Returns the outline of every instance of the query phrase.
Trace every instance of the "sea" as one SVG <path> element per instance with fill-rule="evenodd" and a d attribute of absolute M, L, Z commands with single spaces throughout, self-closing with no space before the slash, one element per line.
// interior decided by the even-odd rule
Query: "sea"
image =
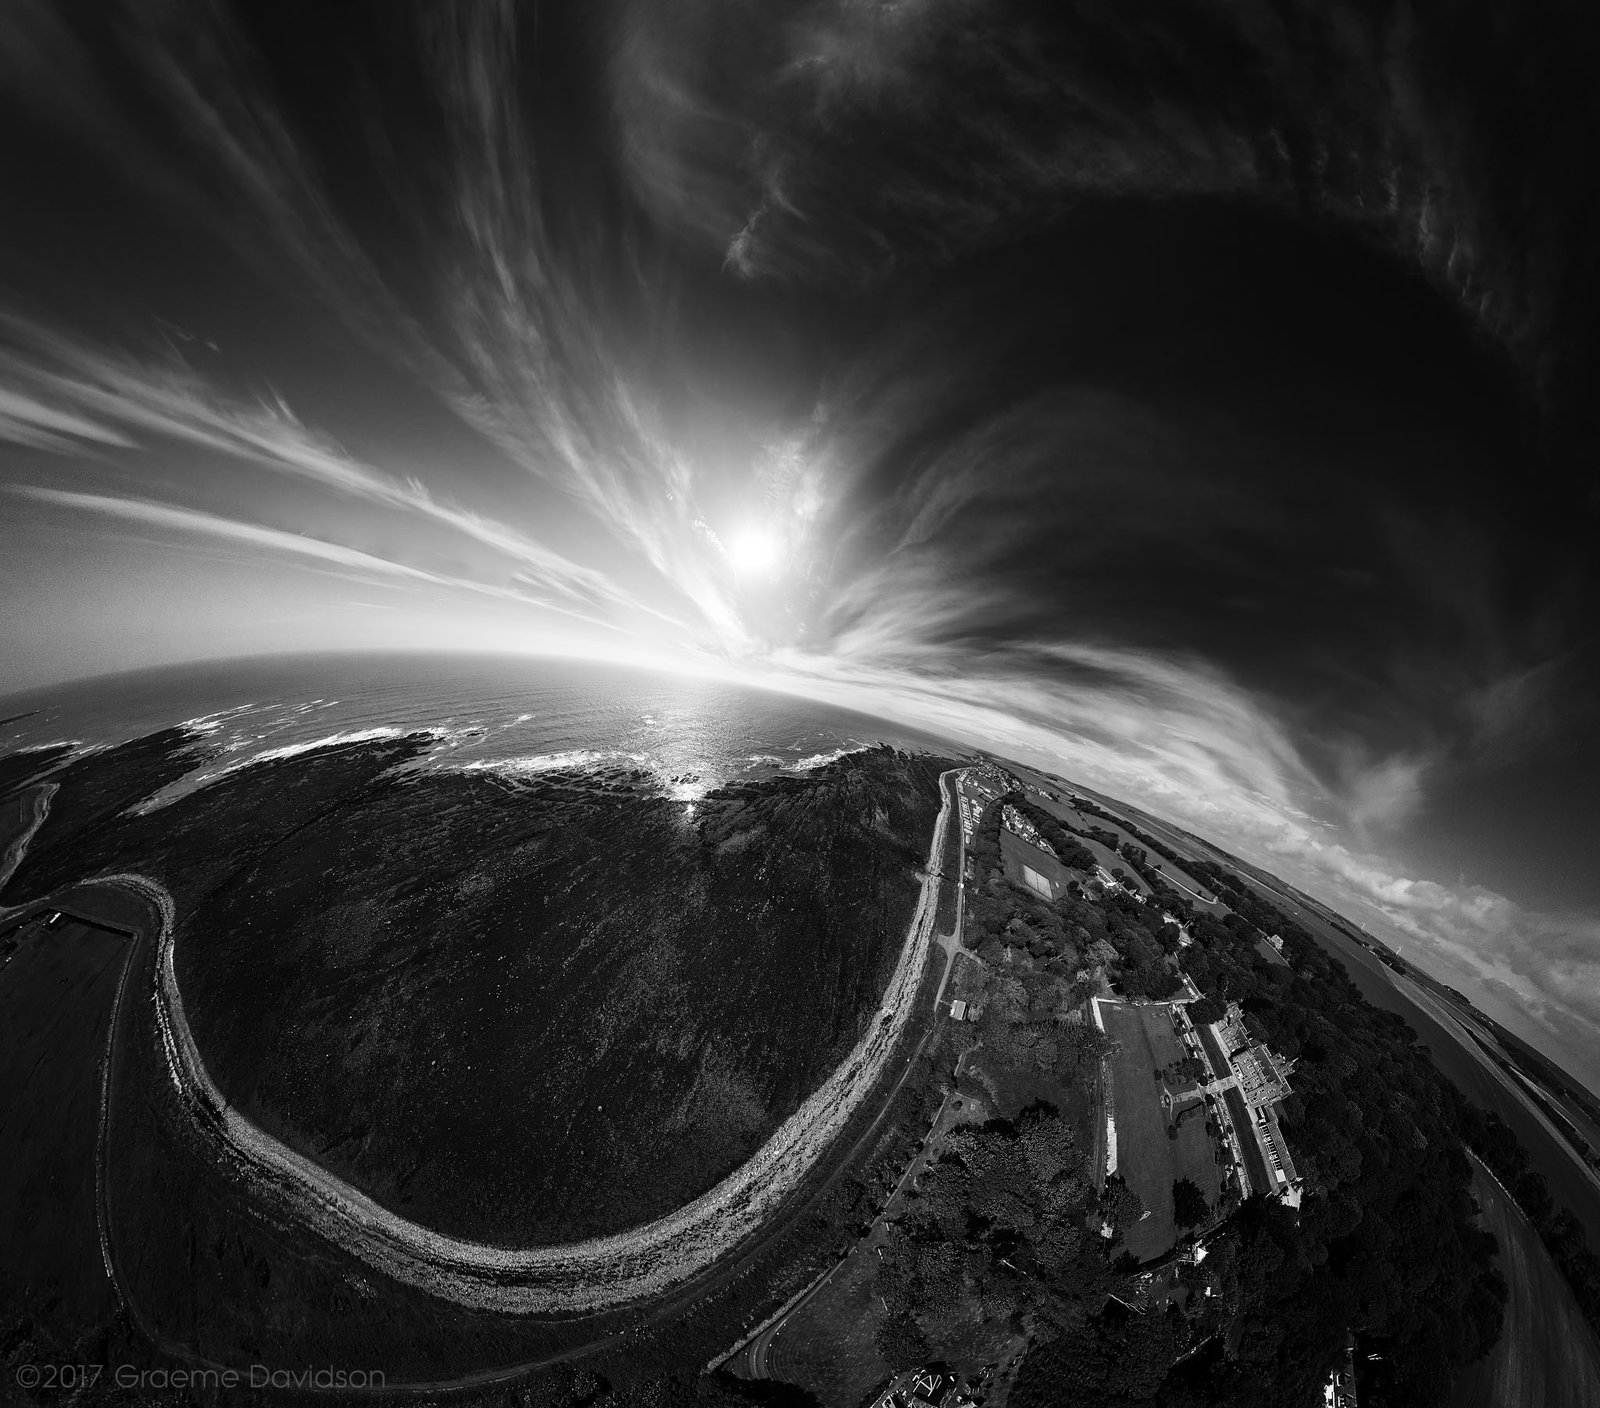
<path fill-rule="evenodd" d="M 813 769 L 851 751 L 886 743 L 906 751 L 966 758 L 972 750 L 907 726 L 784 693 L 709 679 L 613 664 L 539 657 L 404 654 L 278 656 L 157 668 L 78 681 L 0 699 L 0 754 L 62 742 L 96 749 L 183 723 L 204 737 L 209 761 L 153 801 L 158 805 L 244 765 L 338 743 L 430 732 L 434 746 L 415 766 L 524 775 L 559 769 L 636 770 L 655 776 L 665 794 L 689 801 L 724 783 Z"/>

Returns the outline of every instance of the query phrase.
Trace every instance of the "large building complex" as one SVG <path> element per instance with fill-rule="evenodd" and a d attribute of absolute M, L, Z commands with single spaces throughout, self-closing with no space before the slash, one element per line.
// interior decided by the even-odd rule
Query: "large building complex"
<path fill-rule="evenodd" d="M 1279 1196 L 1292 1205 L 1299 1205 L 1300 1182 L 1279 1123 L 1277 1104 L 1292 1091 L 1289 1080 L 1294 1065 L 1248 1033 L 1239 1004 L 1230 1003 L 1220 1021 L 1194 1029 L 1202 1052 L 1213 1075 L 1213 1089 L 1222 1096 L 1242 1160 L 1240 1171 L 1243 1192 Z"/>

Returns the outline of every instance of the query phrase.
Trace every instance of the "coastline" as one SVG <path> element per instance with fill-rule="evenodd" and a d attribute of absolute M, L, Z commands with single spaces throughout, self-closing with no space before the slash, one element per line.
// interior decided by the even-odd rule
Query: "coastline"
<path fill-rule="evenodd" d="M 51 799 L 59 788 L 59 783 L 43 782 L 24 789 L 11 800 L 17 806 L 20 822 L 20 830 L 0 855 L 0 892 L 4 889 L 21 863 L 32 840 L 48 817 Z M 10 907 L 0 905 L 0 918 L 12 911 Z"/>

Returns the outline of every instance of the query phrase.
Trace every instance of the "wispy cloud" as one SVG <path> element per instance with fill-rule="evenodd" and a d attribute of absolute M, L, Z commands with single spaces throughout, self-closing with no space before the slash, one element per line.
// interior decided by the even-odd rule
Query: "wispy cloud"
<path fill-rule="evenodd" d="M 116 429 L 72 412 L 48 405 L 7 387 L 0 385 L 0 440 L 60 453 L 81 453 L 87 443 L 130 449 L 134 442 Z"/>
<path fill-rule="evenodd" d="M 242 404 L 221 395 L 188 368 L 178 363 L 154 364 L 103 351 L 16 318 L 2 318 L 0 324 L 13 343 L 0 351 L 0 376 L 33 392 L 0 391 L 0 435 L 64 454 L 79 452 L 83 442 L 131 449 L 139 438 L 182 441 L 286 475 L 347 497 L 400 512 L 461 535 L 513 561 L 520 579 L 538 592 L 593 613 L 614 610 L 669 620 L 659 609 L 620 587 L 609 573 L 579 564 L 539 539 L 491 517 L 438 498 L 420 481 L 392 477 L 345 454 L 334 442 L 309 430 L 281 400 Z"/>
<path fill-rule="evenodd" d="M 39 503 L 106 516 L 160 530 L 238 545 L 254 550 L 309 559 L 372 577 L 398 579 L 456 591 L 465 591 L 531 606 L 537 605 L 563 611 L 594 624 L 607 624 L 584 612 L 526 593 L 465 577 L 438 573 L 319 538 L 158 501 L 29 485 L 5 485 L 0 491 Z"/>

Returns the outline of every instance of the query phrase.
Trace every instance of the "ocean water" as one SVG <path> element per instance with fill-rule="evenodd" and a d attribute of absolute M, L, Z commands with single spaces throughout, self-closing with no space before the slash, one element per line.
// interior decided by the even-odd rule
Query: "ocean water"
<path fill-rule="evenodd" d="M 204 734 L 216 758 L 157 800 L 166 800 L 253 760 L 299 752 L 331 741 L 389 737 L 428 729 L 436 744 L 419 766 L 492 771 L 513 777 L 558 768 L 637 768 L 655 775 L 666 793 L 689 801 L 725 781 L 808 769 L 849 751 L 883 742 L 902 749 L 956 755 L 970 750 L 904 726 L 802 698 L 709 680 L 613 665 L 544 658 L 408 654 L 284 656 L 154 669 L 80 682 L 0 699 L 0 754 L 70 740 L 88 748 L 110 744 L 185 722 Z"/>

